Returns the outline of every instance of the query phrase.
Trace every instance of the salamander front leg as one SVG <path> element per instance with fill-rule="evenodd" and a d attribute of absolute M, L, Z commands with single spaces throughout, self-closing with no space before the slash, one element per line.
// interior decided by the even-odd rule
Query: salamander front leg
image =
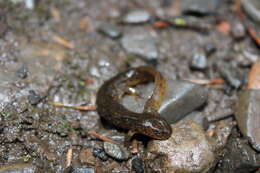
<path fill-rule="evenodd" d="M 127 147 L 129 147 L 131 144 L 131 140 L 132 138 L 135 133 L 136 132 L 134 132 L 130 130 L 129 130 L 125 137 L 124 145 Z"/>

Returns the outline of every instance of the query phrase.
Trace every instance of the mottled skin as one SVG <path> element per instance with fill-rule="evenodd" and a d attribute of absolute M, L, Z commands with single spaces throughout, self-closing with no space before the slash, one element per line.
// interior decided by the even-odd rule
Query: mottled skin
<path fill-rule="evenodd" d="M 167 123 L 165 119 L 161 117 L 157 111 L 159 108 L 164 98 L 165 94 L 166 86 L 166 82 L 162 75 L 152 67 L 144 66 L 140 66 L 142 67 L 132 68 L 124 72 L 117 75 L 104 83 L 99 90 L 97 96 L 97 110 L 100 116 L 113 124 L 118 127 L 129 130 L 131 136 L 127 136 L 129 141 L 132 135 L 136 133 L 145 135 L 150 137 L 156 139 L 164 140 L 169 138 L 172 132 L 171 126 Z M 127 88 L 148 81 L 154 81 L 154 85 L 155 85 L 152 96 L 148 99 L 144 107 L 143 113 L 136 113 L 129 110 L 122 105 L 119 101 L 125 93 Z"/>

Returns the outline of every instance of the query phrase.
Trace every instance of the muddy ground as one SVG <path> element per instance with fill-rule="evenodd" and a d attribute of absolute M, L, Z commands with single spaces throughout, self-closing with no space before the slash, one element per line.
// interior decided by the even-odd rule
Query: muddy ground
<path fill-rule="evenodd" d="M 208 137 L 219 141 L 213 144 L 214 152 L 214 159 L 208 168 L 202 168 L 199 172 L 259 172 L 260 155 L 242 135 L 235 119 L 233 106 L 238 98 L 238 92 L 245 87 L 248 79 L 247 75 L 252 65 L 259 59 L 260 51 L 259 47 L 246 31 L 248 26 L 259 32 L 259 25 L 245 14 L 242 20 L 235 8 L 235 1 L 226 0 L 218 1 L 216 8 L 189 12 L 185 15 L 195 17 L 195 21 L 188 26 L 171 25 L 167 23 L 176 16 L 184 16 L 180 7 L 183 1 L 153 0 L 135 1 L 119 0 L 108 0 L 104 1 L 84 0 L 71 1 L 67 0 L 37 0 L 31 10 L 24 2 L 10 1 L 0 1 L 0 142 L 0 172 L 124 172 L 172 172 L 158 163 L 148 159 L 146 146 L 147 140 L 143 141 L 137 137 L 138 151 L 132 152 L 128 159 L 115 159 L 103 150 L 103 140 L 88 132 L 94 132 L 122 142 L 125 132 L 114 128 L 105 128 L 107 122 L 101 122 L 99 116 L 95 110 L 83 111 L 58 106 L 57 102 L 66 105 L 83 106 L 95 104 L 95 99 L 98 88 L 107 80 L 116 74 L 128 68 L 143 65 L 153 66 L 162 73 L 167 80 L 184 79 L 198 83 L 216 79 L 225 79 L 216 85 L 203 85 L 208 95 L 205 103 L 189 114 L 187 119 L 196 121 L 194 117 L 201 117 L 207 120 L 215 116 L 216 112 L 221 116 L 231 109 L 227 116 L 206 123 L 198 121 Z M 127 14 L 135 10 L 145 11 L 149 14 L 148 19 L 135 19 L 138 21 L 124 21 Z M 136 37 L 145 40 L 138 43 L 132 43 L 131 39 Z M 224 133 L 213 131 L 219 128 L 228 130 Z M 116 28 L 103 29 L 112 24 Z M 155 167 L 150 163 L 157 163 Z"/>

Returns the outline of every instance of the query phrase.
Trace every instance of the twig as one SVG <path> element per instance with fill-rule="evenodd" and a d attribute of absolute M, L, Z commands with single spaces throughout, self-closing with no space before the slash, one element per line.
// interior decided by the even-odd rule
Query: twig
<path fill-rule="evenodd" d="M 188 81 L 199 84 L 204 85 L 208 85 L 223 84 L 224 82 L 224 80 L 222 79 L 187 79 Z"/>
<path fill-rule="evenodd" d="M 249 35 L 251 36 L 253 40 L 257 43 L 258 46 L 260 46 L 260 36 L 258 36 L 255 30 L 252 30 L 254 29 L 249 27 L 248 30 Z"/>
<path fill-rule="evenodd" d="M 73 49 L 75 47 L 74 44 L 71 43 L 56 35 L 55 34 L 52 38 L 54 41 L 63 46 L 68 48 Z"/>
<path fill-rule="evenodd" d="M 89 105 L 84 106 L 80 106 L 66 105 L 62 103 L 50 102 L 48 103 L 56 107 L 61 107 L 70 108 L 83 111 L 92 111 L 96 110 L 96 105 L 91 104 Z"/>
<path fill-rule="evenodd" d="M 66 168 L 70 166 L 71 166 L 72 159 L 73 149 L 71 148 L 69 148 L 66 156 Z"/>
<path fill-rule="evenodd" d="M 97 138 L 105 142 L 110 142 L 116 144 L 118 143 L 116 142 L 110 138 L 109 138 L 105 136 L 101 135 L 94 131 L 89 131 L 88 134 Z"/>

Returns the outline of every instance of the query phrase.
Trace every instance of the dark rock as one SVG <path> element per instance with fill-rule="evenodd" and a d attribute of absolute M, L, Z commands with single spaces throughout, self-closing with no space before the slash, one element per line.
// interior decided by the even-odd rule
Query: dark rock
<path fill-rule="evenodd" d="M 135 29 L 123 35 L 125 36 L 121 39 L 121 43 L 126 52 L 144 57 L 150 59 L 156 59 L 158 56 L 158 50 L 157 50 L 155 41 L 150 33 L 145 30 L 135 30 Z"/>
<path fill-rule="evenodd" d="M 241 3 L 244 9 L 249 16 L 257 22 L 260 23 L 260 1 L 256 0 L 242 0 Z"/>
<path fill-rule="evenodd" d="M 216 47 L 213 43 L 209 43 L 204 46 L 204 50 L 207 56 L 209 56 L 213 54 L 215 51 L 216 53 L 217 48 Z"/>
<path fill-rule="evenodd" d="M 115 144 L 108 142 L 104 142 L 104 149 L 107 155 L 108 155 L 115 159 L 120 160 L 127 160 L 130 156 L 130 154 L 127 149 L 123 147 L 116 144 Z"/>
<path fill-rule="evenodd" d="M 197 52 L 193 55 L 190 65 L 191 69 L 200 70 L 205 70 L 207 67 L 207 58 L 204 52 Z"/>
<path fill-rule="evenodd" d="M 20 79 L 25 79 L 27 77 L 28 73 L 28 68 L 27 68 L 24 66 L 23 66 L 17 70 L 16 73 L 17 77 L 22 78 Z"/>
<path fill-rule="evenodd" d="M 72 169 L 68 172 L 73 173 L 95 173 L 95 171 L 94 167 L 88 166 L 81 166 L 83 167 L 70 168 Z"/>
<path fill-rule="evenodd" d="M 237 89 L 241 87 L 243 83 L 242 79 L 240 78 L 242 78 L 240 74 L 237 69 L 232 66 L 228 64 L 223 63 L 219 63 L 218 66 L 218 67 L 220 74 L 228 84 L 232 87 Z"/>
<path fill-rule="evenodd" d="M 127 14 L 123 19 L 123 21 L 124 23 L 133 24 L 145 23 L 146 22 L 150 19 L 150 15 L 147 11 L 141 10 L 135 10 L 137 11 L 132 11 Z"/>
<path fill-rule="evenodd" d="M 260 166 L 260 159 L 259 154 L 250 147 L 247 140 L 242 138 L 239 138 L 239 134 L 236 131 L 236 129 L 233 129 L 232 134 L 229 138 L 226 146 L 225 153 L 223 158 L 218 166 L 218 169 L 214 172 L 219 173 L 225 172 L 232 173 L 244 173 L 253 172 L 257 170 Z"/>
<path fill-rule="evenodd" d="M 39 103 L 41 101 L 42 97 L 33 90 L 31 90 L 29 91 L 28 100 L 31 105 L 35 105 Z"/>
<path fill-rule="evenodd" d="M 200 85 L 186 81 L 177 80 L 171 81 L 169 79 L 168 84 L 166 98 L 164 102 L 162 104 L 159 110 L 159 113 L 170 123 L 174 123 L 185 117 L 186 115 L 202 105 L 206 102 L 208 94 L 208 90 L 204 87 Z"/>
<path fill-rule="evenodd" d="M 100 25 L 98 29 L 100 32 L 111 38 L 119 38 L 121 35 L 122 34 L 120 29 L 116 26 L 112 24 L 108 23 L 104 23 Z"/>
<path fill-rule="evenodd" d="M 145 173 L 144 167 L 144 163 L 143 163 L 142 159 L 141 159 L 137 157 L 135 157 L 132 161 L 132 169 L 137 173 Z"/>
<path fill-rule="evenodd" d="M 94 148 L 93 150 L 93 154 L 96 158 L 97 157 L 103 161 L 107 161 L 108 159 L 108 157 L 103 149 L 99 148 Z"/>
<path fill-rule="evenodd" d="M 242 90 L 239 94 L 239 98 L 236 110 L 235 116 L 238 123 L 239 128 L 245 137 L 249 138 L 249 141 L 256 150 L 260 152 L 260 101 L 260 90 L 252 90 L 246 89 L 248 90 Z"/>
<path fill-rule="evenodd" d="M 148 151 L 152 153 L 159 153 L 166 156 L 166 158 L 161 160 L 160 168 L 163 168 L 162 172 L 183 172 L 187 173 L 202 172 L 206 172 L 212 167 L 215 160 L 215 156 L 213 152 L 211 144 L 208 140 L 201 126 L 196 123 L 192 121 L 186 121 L 188 122 L 183 122 L 172 125 L 172 136 L 167 140 L 153 140 L 148 143 Z"/>
<path fill-rule="evenodd" d="M 243 24 L 239 22 L 235 22 L 232 27 L 231 32 L 234 38 L 238 40 L 244 38 L 246 34 L 246 30 Z"/>
<path fill-rule="evenodd" d="M 182 2 L 181 0 L 182 9 L 183 13 L 193 14 L 200 15 L 204 15 L 215 14 L 217 9 L 219 5 L 219 1 L 217 0 L 183 0 Z"/>

